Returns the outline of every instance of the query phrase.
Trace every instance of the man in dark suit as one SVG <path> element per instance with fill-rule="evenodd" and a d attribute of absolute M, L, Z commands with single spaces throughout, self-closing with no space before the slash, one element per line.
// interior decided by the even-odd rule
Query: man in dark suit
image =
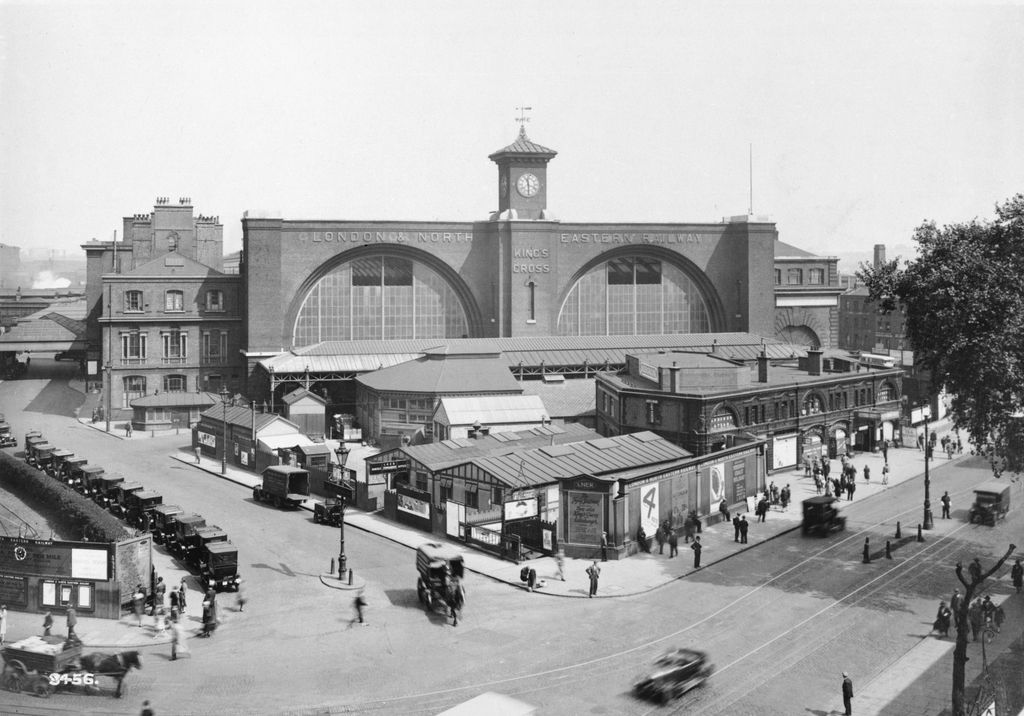
<path fill-rule="evenodd" d="M 734 541 L 739 543 L 740 539 L 740 533 L 741 529 L 740 524 L 740 517 L 737 513 L 732 520 L 734 528 Z"/>
<path fill-rule="evenodd" d="M 747 544 L 748 540 L 748 532 L 749 524 L 747 520 L 745 515 L 742 515 L 740 519 L 740 540 L 742 544 Z"/>
<path fill-rule="evenodd" d="M 702 547 L 699 536 L 695 536 L 694 541 L 691 546 L 694 554 L 694 568 L 700 568 L 701 555 Z"/>
<path fill-rule="evenodd" d="M 845 712 L 845 716 L 852 716 L 852 706 L 853 690 L 852 681 L 848 676 L 847 672 L 843 672 L 842 692 Z"/>

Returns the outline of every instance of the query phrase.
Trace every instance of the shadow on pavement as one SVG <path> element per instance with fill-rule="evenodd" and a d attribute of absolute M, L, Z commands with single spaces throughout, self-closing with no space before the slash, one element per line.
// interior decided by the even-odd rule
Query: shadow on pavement
<path fill-rule="evenodd" d="M 76 417 L 76 411 L 82 404 L 85 398 L 84 394 L 69 387 L 64 380 L 51 380 L 36 397 L 25 408 L 25 412 L 31 412 L 70 417 Z"/>

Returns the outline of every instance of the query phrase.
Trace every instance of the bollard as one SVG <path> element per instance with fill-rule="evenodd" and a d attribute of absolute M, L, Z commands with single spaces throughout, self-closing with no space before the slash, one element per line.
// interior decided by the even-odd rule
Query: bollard
<path fill-rule="evenodd" d="M 353 570 L 349 568 L 348 573 L 348 584 L 350 587 L 353 583 Z"/>
<path fill-rule="evenodd" d="M 900 540 L 901 536 L 901 524 L 898 520 L 895 533 L 895 538 Z"/>
<path fill-rule="evenodd" d="M 329 574 L 333 574 L 335 570 L 334 569 L 335 562 L 333 557 L 331 558 Z"/>
<path fill-rule="evenodd" d="M 891 560 L 892 558 L 890 541 L 887 540 L 886 543 L 885 552 L 885 556 L 886 558 Z"/>
<path fill-rule="evenodd" d="M 868 564 L 871 562 L 870 553 L 869 538 L 865 538 L 863 550 L 863 563 Z"/>
<path fill-rule="evenodd" d="M 917 542 L 924 542 L 922 531 L 922 527 L 920 523 L 918 524 L 917 535 Z"/>

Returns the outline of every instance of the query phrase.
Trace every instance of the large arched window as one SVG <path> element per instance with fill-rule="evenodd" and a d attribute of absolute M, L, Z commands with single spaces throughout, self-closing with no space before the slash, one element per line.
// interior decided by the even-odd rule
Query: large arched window
<path fill-rule="evenodd" d="M 302 346 L 330 340 L 441 338 L 458 338 L 468 334 L 467 316 L 463 305 L 447 281 L 431 268 L 407 258 L 388 256 L 371 256 L 353 260 L 337 267 L 318 281 L 306 296 L 298 312 L 293 335 L 294 346 Z"/>
<path fill-rule="evenodd" d="M 655 258 L 637 256 L 616 258 L 596 266 L 580 278 L 569 292 L 560 310 L 557 327 L 558 335 L 650 335 L 709 332 L 711 328 L 707 303 L 693 280 L 677 267 Z"/>

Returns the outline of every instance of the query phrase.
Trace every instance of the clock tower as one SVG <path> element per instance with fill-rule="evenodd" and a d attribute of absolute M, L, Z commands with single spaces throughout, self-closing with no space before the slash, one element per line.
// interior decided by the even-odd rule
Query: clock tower
<path fill-rule="evenodd" d="M 546 174 L 547 164 L 558 152 L 532 142 L 525 133 L 525 127 L 521 127 L 517 141 L 488 156 L 498 167 L 499 217 L 523 219 L 547 219 L 547 181 Z"/>

